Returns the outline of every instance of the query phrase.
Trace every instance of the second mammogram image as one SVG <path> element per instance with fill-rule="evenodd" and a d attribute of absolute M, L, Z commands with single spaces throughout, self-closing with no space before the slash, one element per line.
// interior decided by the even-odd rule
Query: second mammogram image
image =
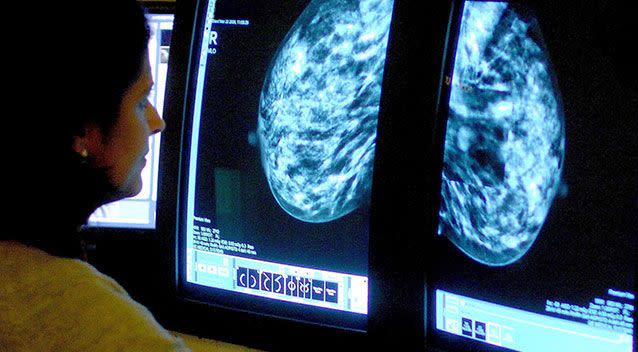
<path fill-rule="evenodd" d="M 555 197 L 560 187 L 565 153 L 565 130 L 562 106 L 547 52 L 542 43 L 540 31 L 533 17 L 522 13 L 505 2 L 471 2 L 465 2 L 454 63 L 445 144 L 439 233 L 446 236 L 461 250 L 474 260 L 490 266 L 501 266 L 514 262 L 527 252 L 540 232 Z"/>

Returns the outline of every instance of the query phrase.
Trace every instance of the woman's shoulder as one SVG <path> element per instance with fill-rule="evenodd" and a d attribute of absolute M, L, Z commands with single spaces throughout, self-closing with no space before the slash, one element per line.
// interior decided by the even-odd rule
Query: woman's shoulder
<path fill-rule="evenodd" d="M 43 298 L 56 298 L 55 293 L 70 291 L 76 293 L 87 291 L 93 294 L 116 294 L 128 298 L 126 291 L 113 279 L 101 273 L 91 265 L 81 260 L 60 257 L 51 255 L 40 249 L 17 242 L 11 241 L 0 241 L 0 278 L 7 278 L 2 280 L 4 289 L 8 286 L 22 290 L 26 300 L 31 293 L 35 296 L 28 299 Z M 78 287 L 84 289 L 78 291 Z"/>
<path fill-rule="evenodd" d="M 67 267 L 69 271 L 87 271 L 87 264 L 79 260 L 64 258 L 51 255 L 42 250 L 35 247 L 26 245 L 16 241 L 0 241 L 0 260 L 2 263 L 0 270 L 12 272 L 16 274 L 26 275 L 31 274 L 44 274 L 43 269 L 47 269 Z M 55 277 L 50 278 L 55 280 Z"/>
<path fill-rule="evenodd" d="M 119 284 L 83 261 L 52 256 L 38 249 L 13 242 L 0 241 L 0 309 L 4 312 L 0 318 L 0 326 L 4 327 L 0 335 L 0 344 L 12 344 L 16 350 L 38 347 L 42 350 L 127 350 L 187 351 L 181 341 L 162 328 L 146 308 L 133 300 Z"/>

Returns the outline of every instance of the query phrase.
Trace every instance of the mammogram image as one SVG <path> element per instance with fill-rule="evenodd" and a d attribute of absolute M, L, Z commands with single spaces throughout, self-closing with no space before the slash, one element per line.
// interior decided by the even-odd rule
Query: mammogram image
<path fill-rule="evenodd" d="M 393 0 L 314 0 L 309 3 L 282 41 L 267 73 L 261 94 L 258 121 L 258 132 L 262 165 L 272 193 L 280 206 L 290 215 L 305 222 L 320 223 L 337 219 L 369 202 L 381 88 L 393 4 Z"/>
<path fill-rule="evenodd" d="M 547 53 L 542 44 L 540 33 L 534 19 L 520 14 L 506 3 L 494 2 L 467 2 L 464 9 L 454 64 L 445 142 L 439 233 L 445 235 L 460 249 L 474 260 L 492 266 L 506 265 L 522 257 L 529 249 L 539 234 L 560 185 L 565 151 L 564 116 Z"/>

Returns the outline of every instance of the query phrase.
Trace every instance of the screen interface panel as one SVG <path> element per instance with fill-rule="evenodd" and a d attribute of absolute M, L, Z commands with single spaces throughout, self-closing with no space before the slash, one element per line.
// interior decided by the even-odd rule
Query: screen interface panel
<path fill-rule="evenodd" d="M 159 165 L 160 141 L 160 133 L 149 137 L 149 151 L 146 157 L 147 163 L 142 172 L 143 188 L 138 195 L 105 205 L 97 209 L 90 217 L 87 224 L 90 227 L 132 228 L 155 229 L 157 194 L 157 185 Z M 147 20 L 151 33 L 149 41 L 149 60 L 155 83 L 149 96 L 149 101 L 154 105 L 161 116 L 163 110 L 170 43 L 174 16 L 170 14 L 147 14 Z"/>
<path fill-rule="evenodd" d="M 225 291 L 231 307 L 248 298 L 286 303 L 290 310 L 313 309 L 354 315 L 356 320 L 364 319 L 368 310 L 368 239 L 372 177 L 382 80 L 393 5 L 393 0 L 330 1 L 252 1 L 242 2 L 209 0 L 200 4 L 200 22 L 195 41 L 200 44 L 193 51 L 197 65 L 191 68 L 193 110 L 189 143 L 188 168 L 182 171 L 187 181 L 183 215 L 182 279 L 186 281 L 185 289 L 195 295 L 208 292 L 208 300 L 224 303 Z"/>
<path fill-rule="evenodd" d="M 522 7 L 503 2 L 466 1 L 462 10 L 452 71 L 444 149 L 437 247 L 441 255 L 432 271 L 434 324 L 437 334 L 453 341 L 471 340 L 486 350 L 543 351 L 555 350 L 632 352 L 635 331 L 636 205 L 636 162 L 627 153 L 629 147 L 615 147 L 636 138 L 624 123 L 588 122 L 584 116 L 566 116 L 547 49 L 543 45 L 541 32 L 533 16 Z M 587 134 L 595 135 L 595 139 L 581 138 Z M 627 121 L 629 116 L 612 116 Z"/>

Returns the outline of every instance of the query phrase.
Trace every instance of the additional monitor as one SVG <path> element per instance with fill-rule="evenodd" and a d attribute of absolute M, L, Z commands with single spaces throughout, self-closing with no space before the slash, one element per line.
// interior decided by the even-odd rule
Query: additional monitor
<path fill-rule="evenodd" d="M 156 220 L 157 186 L 161 133 L 149 137 L 149 152 L 145 158 L 149 161 L 142 172 L 143 187 L 140 193 L 133 197 L 107 204 L 97 209 L 90 217 L 87 226 L 91 228 L 119 228 L 142 229 L 154 229 Z M 167 13 L 148 13 L 147 19 L 151 32 L 151 37 L 149 41 L 149 58 L 155 84 L 150 94 L 149 99 L 161 115 L 163 110 L 170 43 L 174 15 Z"/>
<path fill-rule="evenodd" d="M 588 64 L 596 65 L 596 52 L 582 41 L 569 59 L 549 50 L 543 39 L 544 32 L 560 28 L 542 28 L 532 8 L 505 2 L 464 1 L 455 6 L 448 46 L 448 64 L 445 68 L 440 110 L 445 126 L 441 139 L 443 154 L 438 233 L 433 241 L 434 253 L 428 272 L 429 307 L 428 312 L 428 345 L 448 350 L 539 352 L 543 351 L 632 352 L 634 344 L 635 319 L 637 184 L 635 113 L 622 107 L 628 102 L 613 97 L 621 93 L 601 90 L 615 87 L 604 80 L 613 80 L 596 72 L 584 78 L 567 75 L 575 68 L 562 62 L 586 56 Z M 588 86 L 597 82 L 600 90 L 591 99 L 581 100 Z M 559 76 L 552 60 L 562 60 Z"/>
<path fill-rule="evenodd" d="M 244 1 L 199 1 L 194 19 L 184 19 L 184 26 L 193 25 L 192 41 L 181 45 L 190 45 L 190 63 L 180 62 L 187 76 L 174 75 L 186 88 L 186 98 L 175 109 L 184 120 L 181 138 L 181 150 L 176 243 L 177 283 L 179 295 L 189 301 L 273 318 L 361 331 L 366 329 L 368 306 L 368 247 L 375 152 L 382 83 L 393 8 L 393 0 L 364 0 L 353 3 L 334 1 Z"/>

